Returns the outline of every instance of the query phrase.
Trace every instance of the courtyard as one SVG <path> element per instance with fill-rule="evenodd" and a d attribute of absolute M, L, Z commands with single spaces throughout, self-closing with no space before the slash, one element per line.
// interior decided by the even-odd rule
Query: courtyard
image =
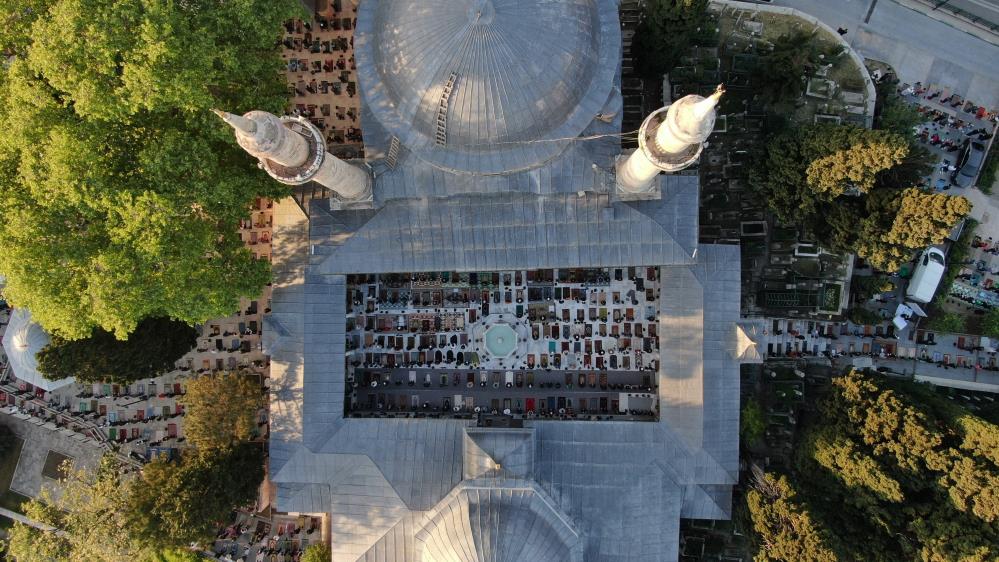
<path fill-rule="evenodd" d="M 353 276 L 348 279 L 348 378 L 353 387 L 349 408 L 353 414 L 401 413 L 419 415 L 469 416 L 480 413 L 498 413 L 527 417 L 656 419 L 656 374 L 659 362 L 658 331 L 659 301 L 658 268 L 624 268 L 541 270 L 459 273 L 454 272 Z"/>

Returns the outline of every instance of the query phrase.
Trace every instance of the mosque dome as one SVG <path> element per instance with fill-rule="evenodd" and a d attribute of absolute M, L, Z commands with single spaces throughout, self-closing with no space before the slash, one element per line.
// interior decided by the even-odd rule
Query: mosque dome
<path fill-rule="evenodd" d="M 579 136 L 597 116 L 609 97 L 620 61 L 620 31 L 617 26 L 616 3 L 585 0 L 369 0 L 360 4 L 355 35 L 355 50 L 360 88 L 365 104 L 380 124 L 416 155 L 441 169 L 482 174 L 498 174 L 522 170 L 545 163 L 565 149 L 570 139 Z"/>
<path fill-rule="evenodd" d="M 569 527 L 563 515 L 556 512 L 528 486 L 515 488 L 491 487 L 459 488 L 458 492 L 445 499 L 416 537 L 421 562 L 515 562 L 527 560 L 553 562 L 574 562 L 581 559 L 581 545 L 577 531 Z"/>

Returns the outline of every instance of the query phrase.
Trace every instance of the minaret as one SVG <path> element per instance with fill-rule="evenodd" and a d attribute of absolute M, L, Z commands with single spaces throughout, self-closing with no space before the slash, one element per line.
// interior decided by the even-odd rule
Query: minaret
<path fill-rule="evenodd" d="M 360 166 L 348 163 L 328 153 L 323 135 L 317 127 L 302 117 L 279 117 L 267 112 L 253 110 L 241 116 L 217 110 L 212 110 L 235 130 L 237 142 L 241 147 L 260 161 L 260 166 L 275 179 L 285 184 L 296 185 L 314 181 L 334 191 L 341 200 L 348 202 L 368 201 L 372 199 L 372 178 L 368 171 Z"/>
<path fill-rule="evenodd" d="M 675 102 L 652 113 L 643 123 L 639 132 L 639 148 L 629 156 L 618 161 L 617 170 L 617 190 L 630 194 L 639 194 L 652 190 L 654 177 L 661 171 L 676 172 L 697 161 L 705 141 L 713 130 L 716 116 L 715 107 L 724 91 L 723 86 L 719 85 L 715 92 L 707 98 L 697 95 L 688 95 Z"/>

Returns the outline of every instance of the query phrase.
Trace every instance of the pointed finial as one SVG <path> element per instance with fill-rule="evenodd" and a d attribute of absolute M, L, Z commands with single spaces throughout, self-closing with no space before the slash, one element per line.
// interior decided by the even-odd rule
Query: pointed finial
<path fill-rule="evenodd" d="M 719 84 L 714 92 L 708 97 L 698 102 L 694 106 L 693 111 L 698 120 L 705 118 L 712 112 L 725 91 L 724 85 Z"/>
<path fill-rule="evenodd" d="M 215 109 L 210 110 L 222 119 L 236 130 L 247 135 L 253 135 L 256 130 L 257 126 L 256 122 L 246 117 Z"/>

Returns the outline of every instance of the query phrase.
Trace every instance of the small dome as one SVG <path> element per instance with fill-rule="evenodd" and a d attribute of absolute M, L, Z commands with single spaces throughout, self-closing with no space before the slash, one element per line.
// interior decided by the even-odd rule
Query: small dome
<path fill-rule="evenodd" d="M 49 391 L 73 382 L 73 378 L 51 381 L 45 378 L 38 372 L 36 354 L 49 344 L 51 340 L 49 334 L 39 325 L 33 321 L 29 311 L 22 308 L 17 308 L 12 311 L 8 325 L 3 337 L 3 346 L 14 374 L 18 379 Z"/>
<path fill-rule="evenodd" d="M 488 174 L 516 171 L 538 166 L 561 152 L 570 141 L 525 142 L 546 139 L 574 139 L 591 123 L 607 100 L 619 62 L 620 33 L 616 25 L 616 3 L 602 0 L 368 0 L 360 5 L 355 42 L 360 89 L 366 105 L 385 128 L 421 158 L 443 169 Z"/>

